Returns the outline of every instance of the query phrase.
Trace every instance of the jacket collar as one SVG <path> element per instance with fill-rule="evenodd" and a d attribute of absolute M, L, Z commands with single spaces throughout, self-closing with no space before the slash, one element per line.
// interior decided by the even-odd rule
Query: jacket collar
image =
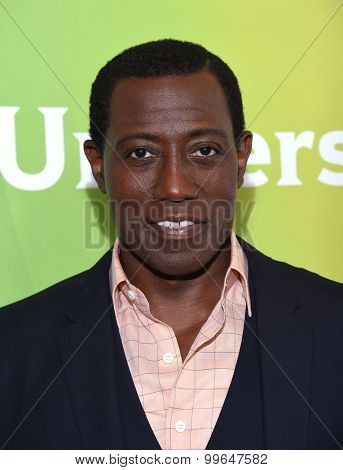
<path fill-rule="evenodd" d="M 239 240 L 248 258 L 249 270 L 249 288 L 252 296 L 253 308 L 257 317 L 258 338 L 260 354 L 263 397 L 266 449 L 306 449 L 308 445 L 308 436 L 307 429 L 310 411 L 310 384 L 312 361 L 312 313 L 303 307 L 301 301 L 301 294 L 297 290 L 295 268 L 285 263 L 275 261 L 257 250 L 241 238 Z"/>

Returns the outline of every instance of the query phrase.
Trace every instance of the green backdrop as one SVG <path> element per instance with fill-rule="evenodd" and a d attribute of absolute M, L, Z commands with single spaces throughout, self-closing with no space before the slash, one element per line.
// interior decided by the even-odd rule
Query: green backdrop
<path fill-rule="evenodd" d="M 343 153 L 342 86 L 343 64 L 342 46 L 343 32 L 343 10 L 341 0 L 304 0 L 289 2 L 270 0 L 142 0 L 82 1 L 0 0 L 0 204 L 1 226 L 0 263 L 0 306 L 27 296 L 93 265 L 110 246 L 114 235 L 106 206 L 106 199 L 92 185 L 87 161 L 79 149 L 88 129 L 88 99 L 91 84 L 100 66 L 125 48 L 145 41 L 169 37 L 198 42 L 219 55 L 233 68 L 241 84 L 248 128 L 255 133 L 254 151 L 245 183 L 238 196 L 236 231 L 268 255 L 343 282 L 342 219 Z"/>

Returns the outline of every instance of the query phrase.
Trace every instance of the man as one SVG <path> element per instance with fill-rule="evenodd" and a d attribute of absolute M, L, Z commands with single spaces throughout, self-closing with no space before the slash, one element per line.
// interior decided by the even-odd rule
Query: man
<path fill-rule="evenodd" d="M 114 245 L 91 269 L 63 281 L 39 293 L 0 310 L 1 359 L 1 443 L 4 448 L 169 449 L 334 449 L 343 447 L 343 345 L 343 285 L 269 258 L 236 236 L 232 228 L 236 190 L 241 186 L 252 144 L 252 133 L 245 130 L 241 95 L 235 75 L 223 61 L 197 44 L 172 40 L 162 40 L 136 46 L 121 53 L 102 67 L 92 87 L 90 103 L 90 138 L 83 146 L 100 190 L 108 195 L 118 236 Z"/>

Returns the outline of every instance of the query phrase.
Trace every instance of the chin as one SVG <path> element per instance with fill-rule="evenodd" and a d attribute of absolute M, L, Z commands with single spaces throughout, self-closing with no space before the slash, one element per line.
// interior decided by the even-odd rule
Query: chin
<path fill-rule="evenodd" d="M 152 271 L 160 275 L 168 277 L 179 277 L 196 275 L 199 272 L 204 270 L 204 269 L 217 254 L 217 251 L 205 251 L 197 250 L 186 252 L 170 252 L 161 250 L 159 251 L 152 251 L 150 252 L 146 251 L 143 253 L 136 252 L 136 255 L 142 260 L 147 259 L 145 266 Z"/>
<path fill-rule="evenodd" d="M 125 236 L 120 237 L 123 244 L 139 262 L 144 264 L 147 268 L 158 276 L 170 277 L 174 277 L 196 276 L 208 268 L 211 263 L 223 249 L 223 241 L 226 242 L 230 239 L 228 230 L 210 230 L 204 231 L 198 237 L 177 239 L 157 237 L 153 239 L 152 234 L 156 232 L 149 230 L 145 231 L 131 231 L 132 239 L 130 240 Z M 120 232 L 126 235 L 127 231 Z"/>

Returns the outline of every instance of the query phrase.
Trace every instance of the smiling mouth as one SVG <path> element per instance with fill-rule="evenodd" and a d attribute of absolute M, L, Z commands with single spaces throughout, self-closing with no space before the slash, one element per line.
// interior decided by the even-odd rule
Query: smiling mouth
<path fill-rule="evenodd" d="M 166 238 L 180 239 L 184 238 L 191 238 L 202 232 L 206 226 L 206 222 L 195 221 L 187 220 L 182 220 L 178 222 L 169 220 L 162 220 L 164 221 L 159 221 L 149 224 L 152 228 L 158 232 L 161 237 Z"/>

